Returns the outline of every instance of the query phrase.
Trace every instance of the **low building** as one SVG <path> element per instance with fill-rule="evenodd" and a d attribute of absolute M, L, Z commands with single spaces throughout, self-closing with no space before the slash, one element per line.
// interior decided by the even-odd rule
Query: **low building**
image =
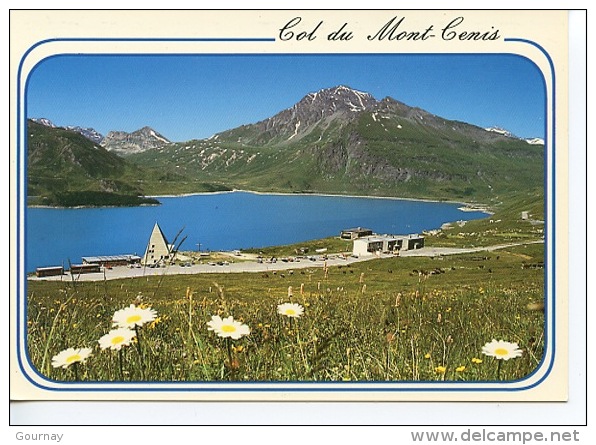
<path fill-rule="evenodd" d="M 36 276 L 39 277 L 43 277 L 54 276 L 63 275 L 64 273 L 64 267 L 60 266 L 50 266 L 48 267 L 40 267 L 36 268 Z"/>
<path fill-rule="evenodd" d="M 400 250 L 412 250 L 419 249 L 424 247 L 424 237 L 418 234 L 412 234 L 402 237 L 403 245 Z"/>
<path fill-rule="evenodd" d="M 90 273 L 97 273 L 101 272 L 101 268 L 99 264 L 72 264 L 70 267 L 70 271 L 71 275 L 76 275 Z"/>
<path fill-rule="evenodd" d="M 360 257 L 372 255 L 383 251 L 384 243 L 384 239 L 381 237 L 368 236 L 368 237 L 359 238 L 354 240 L 353 247 L 353 255 Z"/>
<path fill-rule="evenodd" d="M 340 238 L 345 239 L 352 240 L 368 236 L 372 236 L 373 232 L 372 230 L 360 227 L 355 228 L 347 229 L 341 231 Z"/>
<path fill-rule="evenodd" d="M 137 255 L 126 254 L 126 255 L 95 256 L 82 257 L 83 264 L 97 264 L 103 267 L 107 267 L 127 265 L 139 263 L 141 262 L 141 257 Z"/>
<path fill-rule="evenodd" d="M 402 236 L 390 235 L 380 235 L 368 236 L 361 238 L 355 239 L 353 245 L 353 255 L 358 257 L 378 254 L 383 253 L 398 253 L 402 251 L 418 249 L 424 247 L 424 237 L 416 234 Z"/>

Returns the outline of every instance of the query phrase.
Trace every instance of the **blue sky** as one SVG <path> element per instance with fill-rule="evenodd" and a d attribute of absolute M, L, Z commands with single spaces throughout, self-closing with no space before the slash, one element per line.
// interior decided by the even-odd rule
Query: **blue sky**
<path fill-rule="evenodd" d="M 444 118 L 462 121 L 483 127 L 500 126 L 521 137 L 544 137 L 545 100 L 542 74 L 529 60 L 514 55 L 363 55 L 177 55 L 135 56 L 79 55 L 55 56 L 41 61 L 29 75 L 26 93 L 27 117 L 46 117 L 59 126 L 76 125 L 93 128 L 105 135 L 112 130 L 133 131 L 148 125 L 174 142 L 208 137 L 215 133 L 267 118 L 292 105 L 310 92 L 342 84 L 371 94 L 378 99 L 390 96 L 411 106 L 416 106 Z"/>

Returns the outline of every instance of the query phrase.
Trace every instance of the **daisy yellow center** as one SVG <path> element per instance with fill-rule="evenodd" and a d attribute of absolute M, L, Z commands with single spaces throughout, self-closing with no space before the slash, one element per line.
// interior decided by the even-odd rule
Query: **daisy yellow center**
<path fill-rule="evenodd" d="M 66 358 L 66 363 L 70 363 L 69 364 L 80 360 L 81 358 L 79 354 L 75 354 Z"/>
<path fill-rule="evenodd" d="M 221 328 L 222 331 L 227 333 L 234 332 L 236 331 L 236 327 L 232 325 L 223 325 Z"/>
<path fill-rule="evenodd" d="M 494 351 L 496 355 L 503 356 L 507 355 L 510 352 L 507 349 L 503 348 L 498 348 Z"/>
<path fill-rule="evenodd" d="M 126 320 L 127 324 L 132 324 L 137 322 L 141 320 L 141 316 L 137 314 L 129 316 Z"/>
<path fill-rule="evenodd" d="M 296 313 L 297 312 L 293 309 L 286 309 L 286 314 L 289 315 L 295 315 Z"/>
<path fill-rule="evenodd" d="M 115 345 L 122 343 L 124 341 L 124 337 L 122 336 L 116 336 L 112 338 L 111 341 L 112 344 Z"/>

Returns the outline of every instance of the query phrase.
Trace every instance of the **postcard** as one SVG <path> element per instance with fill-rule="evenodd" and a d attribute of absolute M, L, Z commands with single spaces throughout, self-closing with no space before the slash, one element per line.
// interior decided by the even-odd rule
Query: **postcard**
<path fill-rule="evenodd" d="M 11 131 L 11 400 L 319 401 L 566 401 L 568 396 L 568 191 L 567 12 L 454 10 L 72 11 L 12 10 L 10 23 Z"/>

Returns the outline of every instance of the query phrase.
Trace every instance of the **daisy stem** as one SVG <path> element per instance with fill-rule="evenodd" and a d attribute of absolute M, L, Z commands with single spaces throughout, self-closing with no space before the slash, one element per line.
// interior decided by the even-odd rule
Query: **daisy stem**
<path fill-rule="evenodd" d="M 229 376 L 229 380 L 235 380 L 236 376 L 236 367 L 233 361 L 232 356 L 232 343 L 231 338 L 228 337 L 224 340 L 226 340 L 227 351 L 229 363 L 229 368 L 230 372 Z"/>
<path fill-rule="evenodd" d="M 64 309 L 65 309 L 67 305 L 76 293 L 68 298 L 65 302 L 61 304 L 57 311 L 52 323 L 48 337 L 45 345 L 41 367 L 42 371 L 46 365 L 49 347 L 53 338 L 55 328 L 57 324 L 59 317 Z M 46 376 L 50 374 L 49 362 L 46 372 Z"/>
<path fill-rule="evenodd" d="M 228 357 L 230 368 L 232 367 L 232 347 L 231 340 L 228 336 L 225 340 L 226 341 L 226 345 Z"/>
<path fill-rule="evenodd" d="M 78 370 L 78 362 L 76 362 L 73 364 L 73 368 L 75 381 L 79 381 Z"/>
<path fill-rule="evenodd" d="M 118 351 L 119 362 L 120 380 L 123 381 L 124 381 L 123 369 L 123 365 L 122 350 L 121 347 Z"/>
<path fill-rule="evenodd" d="M 141 378 L 144 379 L 145 370 L 143 353 L 141 345 L 140 330 L 138 325 L 135 325 L 135 330 L 137 341 L 137 349 L 139 354 L 141 371 Z"/>
<path fill-rule="evenodd" d="M 386 370 L 386 380 L 389 380 L 390 369 L 390 365 L 392 360 L 391 353 L 391 343 L 389 342 L 387 342 L 387 351 Z"/>
<path fill-rule="evenodd" d="M 312 372 L 311 371 L 308 361 L 305 356 L 301 340 L 300 339 L 299 332 L 297 328 L 296 330 L 296 337 L 302 361 L 303 361 L 305 370 L 308 373 Z"/>
<path fill-rule="evenodd" d="M 498 360 L 497 375 L 497 380 L 501 380 L 500 376 L 502 363 L 502 360 Z"/>

